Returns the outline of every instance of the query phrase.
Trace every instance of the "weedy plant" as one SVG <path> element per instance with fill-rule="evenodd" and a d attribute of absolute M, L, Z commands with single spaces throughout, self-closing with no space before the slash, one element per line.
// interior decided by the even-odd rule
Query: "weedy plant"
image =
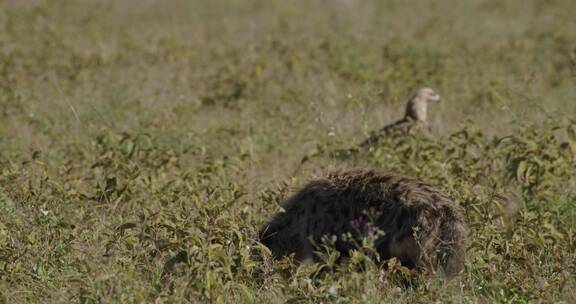
<path fill-rule="evenodd" d="M 576 286 L 576 146 L 573 1 L 367 1 L 138 1 L 0 1 L 0 303 L 78 302 L 83 303 L 201 302 L 220 303 L 428 303 L 432 302 L 485 303 L 574 302 Z M 470 232 L 464 274 L 450 281 L 423 276 L 407 287 L 397 280 L 406 270 L 397 260 L 375 261 L 369 242 L 358 247 L 346 263 L 335 263 L 338 254 L 328 246 L 319 262 L 299 265 L 290 257 L 275 261 L 257 239 L 257 229 L 278 209 L 278 205 L 319 171 L 337 167 L 366 167 L 418 177 L 437 186 L 465 209 Z M 406 96 L 423 85 L 433 87 L 444 97 L 430 114 L 431 135 L 385 136 L 374 149 L 345 160 L 334 158 L 334 151 L 344 150 L 403 114 Z M 315 155 L 301 165 L 305 155 Z"/>

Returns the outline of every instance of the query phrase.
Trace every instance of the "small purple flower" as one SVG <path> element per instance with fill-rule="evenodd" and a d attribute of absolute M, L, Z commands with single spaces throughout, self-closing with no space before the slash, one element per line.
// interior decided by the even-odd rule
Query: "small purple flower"
<path fill-rule="evenodd" d="M 355 229 L 359 231 L 363 231 L 365 226 L 365 224 L 364 217 L 359 217 L 357 218 L 352 220 L 351 223 L 352 227 Z"/>

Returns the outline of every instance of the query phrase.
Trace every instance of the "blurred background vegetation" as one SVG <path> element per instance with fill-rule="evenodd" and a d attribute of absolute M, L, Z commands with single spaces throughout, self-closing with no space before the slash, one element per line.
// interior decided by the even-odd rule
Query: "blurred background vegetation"
<path fill-rule="evenodd" d="M 576 301 L 576 177 L 576 25 L 574 0 L 367 1 L 351 0 L 274 1 L 254 0 L 168 1 L 138 0 L 26 1 L 0 0 L 0 301 L 7 302 L 318 302 L 465 302 L 508 303 Z M 396 171 L 426 179 L 444 190 L 466 210 L 472 233 L 465 274 L 449 283 L 427 277 L 411 288 L 399 287 L 389 275 L 368 262 L 367 270 L 358 273 L 353 261 L 332 272 L 319 274 L 319 268 L 332 266 L 328 257 L 324 264 L 296 267 L 290 260 L 257 262 L 250 259 L 257 229 L 289 194 L 316 173 L 335 167 L 359 167 Z M 364 139 L 370 132 L 402 116 L 406 99 L 420 86 L 430 86 L 443 96 L 443 102 L 429 107 L 431 135 L 386 138 L 377 149 L 354 160 L 333 159 L 325 152 L 345 148 Z M 302 165 L 305 155 L 317 155 Z"/>

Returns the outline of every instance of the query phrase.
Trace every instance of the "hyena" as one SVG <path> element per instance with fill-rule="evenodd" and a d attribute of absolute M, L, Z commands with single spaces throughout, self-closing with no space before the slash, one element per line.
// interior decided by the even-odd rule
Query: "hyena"
<path fill-rule="evenodd" d="M 396 174 L 362 170 L 332 172 L 310 182 L 283 204 L 283 212 L 276 214 L 259 232 L 260 241 L 271 250 L 273 257 L 278 258 L 294 253 L 297 260 L 317 259 L 315 252 L 326 239 L 333 239 L 332 245 L 345 257 L 365 237 L 376 231 L 382 231 L 374 239 L 374 247 L 383 261 L 395 256 L 406 268 L 435 271 L 438 265 L 448 277 L 459 273 L 463 267 L 467 230 L 462 209 L 441 192 L 431 185 L 417 179 Z"/>

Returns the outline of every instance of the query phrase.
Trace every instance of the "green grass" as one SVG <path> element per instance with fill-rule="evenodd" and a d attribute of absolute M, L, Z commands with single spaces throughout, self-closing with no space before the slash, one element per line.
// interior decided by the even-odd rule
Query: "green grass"
<path fill-rule="evenodd" d="M 576 299 L 576 29 L 573 0 L 372 1 L 251 1 L 229 0 L 199 1 L 0 1 L 0 303 L 82 302 L 341 303 L 428 303 L 432 302 L 501 303 L 556 302 L 573 303 Z M 410 288 L 394 282 L 396 267 L 384 273 L 360 251 L 350 263 L 332 266 L 330 254 L 323 263 L 297 266 L 289 259 L 278 261 L 250 259 L 254 250 L 266 252 L 255 240 L 258 227 L 277 211 L 279 204 L 315 174 L 331 168 L 356 166 L 395 171 L 429 180 L 465 208 L 471 232 L 464 274 L 449 282 L 426 277 Z M 406 98 L 419 86 L 431 86 L 445 98 L 429 108 L 432 135 L 386 138 L 375 151 L 350 161 L 330 158 L 328 153 L 361 141 L 369 132 L 401 116 Z M 302 157 L 315 154 L 309 161 L 300 166 Z"/>

